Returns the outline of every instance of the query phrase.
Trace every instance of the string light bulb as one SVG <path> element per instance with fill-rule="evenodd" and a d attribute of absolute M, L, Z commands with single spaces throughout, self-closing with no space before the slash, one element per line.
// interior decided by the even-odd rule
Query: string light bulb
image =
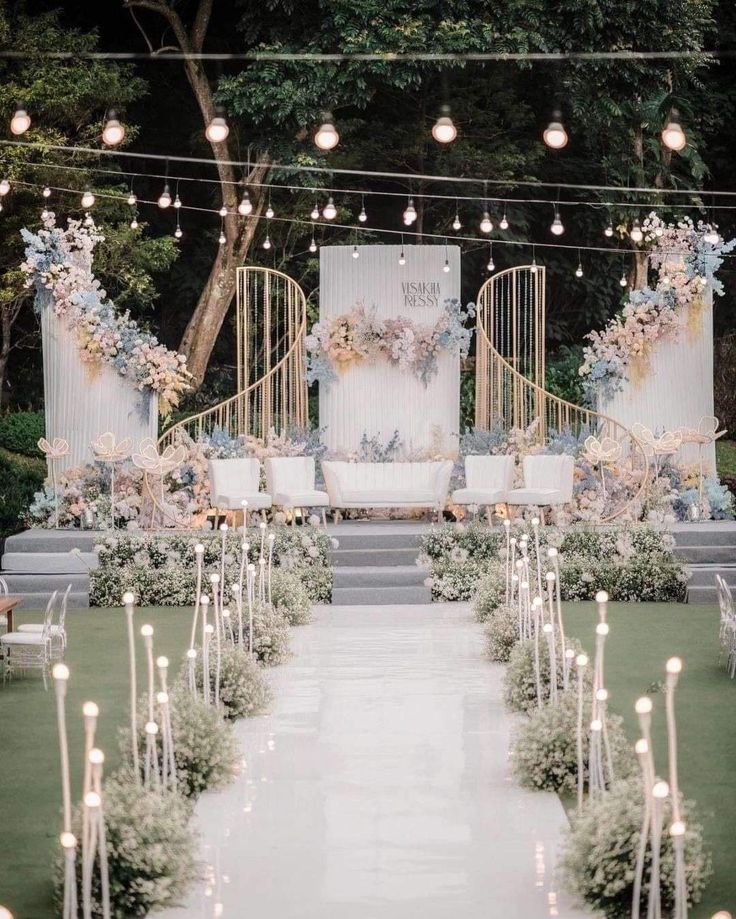
<path fill-rule="evenodd" d="M 137 201 L 137 197 L 131 190 L 127 198 L 127 204 L 132 207 L 136 205 Z"/>
<path fill-rule="evenodd" d="M 225 118 L 223 109 L 217 108 L 214 116 L 208 124 L 205 132 L 207 139 L 212 143 L 220 143 L 225 141 L 229 134 L 229 127 Z"/>
<path fill-rule="evenodd" d="M 50 187 L 46 186 L 43 189 L 42 194 L 44 198 L 48 199 L 51 195 L 52 193 Z"/>
<path fill-rule="evenodd" d="M 310 215 L 310 219 L 314 221 L 318 220 L 320 215 L 318 207 L 316 201 Z"/>
<path fill-rule="evenodd" d="M 398 262 L 400 266 L 404 266 L 406 263 L 406 259 L 404 251 L 402 246 L 402 248 L 399 257 Z"/>
<path fill-rule="evenodd" d="M 333 220 L 337 215 L 337 210 L 332 196 L 330 196 L 327 203 L 323 209 L 322 216 L 327 220 Z"/>
<path fill-rule="evenodd" d="M 611 238 L 614 234 L 614 230 L 610 220 L 604 230 L 604 237 Z"/>
<path fill-rule="evenodd" d="M 181 208 L 182 204 L 181 200 L 178 193 L 176 193 L 173 203 L 173 207 L 178 210 Z"/>
<path fill-rule="evenodd" d="M 238 213 L 242 216 L 248 216 L 252 213 L 253 207 L 252 203 L 250 200 L 248 190 L 245 189 L 238 205 Z"/>
<path fill-rule="evenodd" d="M 403 218 L 404 224 L 408 226 L 414 223 L 417 218 L 417 214 L 412 197 L 409 197 L 407 205 L 403 213 Z"/>
<path fill-rule="evenodd" d="M 3 178 L 0 182 L 0 196 L 4 196 L 8 194 L 10 190 L 10 184 L 7 178 Z"/>
<path fill-rule="evenodd" d="M 263 243 L 263 247 L 265 250 L 269 250 L 271 248 L 272 244 L 269 237 L 268 232 Z"/>
<path fill-rule="evenodd" d="M 457 130 L 450 115 L 450 109 L 449 105 L 443 105 L 440 111 L 440 115 L 432 128 L 432 135 L 437 142 L 444 144 L 450 143 L 456 139 L 457 135 Z"/>
<path fill-rule="evenodd" d="M 275 212 L 271 204 L 270 199 L 266 210 L 265 215 L 267 219 L 271 219 L 275 216 Z"/>
<path fill-rule="evenodd" d="M 630 233 L 630 237 L 633 242 L 638 243 L 642 241 L 644 235 L 642 230 L 638 219 L 635 219 L 632 227 Z"/>
<path fill-rule="evenodd" d="M 218 243 L 222 246 L 226 243 L 226 237 L 223 229 L 221 229 L 218 239 Z"/>
<path fill-rule="evenodd" d="M 625 272 L 623 272 L 619 280 L 619 285 L 623 288 L 627 287 L 628 283 L 628 281 Z"/>
<path fill-rule="evenodd" d="M 489 260 L 487 264 L 487 272 L 492 273 L 495 269 L 495 265 L 493 257 L 492 241 L 489 245 Z"/>
<path fill-rule="evenodd" d="M 23 105 L 19 104 L 10 122 L 10 128 L 12 133 L 17 136 L 21 135 L 27 132 L 31 125 L 31 119 Z"/>
<path fill-rule="evenodd" d="M 555 207 L 555 213 L 553 221 L 550 227 L 550 232 L 556 236 L 560 236 L 564 234 L 565 230 L 564 225 L 561 220 L 559 210 Z"/>
<path fill-rule="evenodd" d="M 578 278 L 582 278 L 584 273 L 583 270 L 581 262 L 579 258 L 579 262 L 577 267 L 575 271 L 575 276 Z"/>
<path fill-rule="evenodd" d="M 687 144 L 687 139 L 685 133 L 678 120 L 678 110 L 672 109 L 668 120 L 661 133 L 661 138 L 664 146 L 673 151 L 678 152 L 684 149 Z"/>
<path fill-rule="evenodd" d="M 177 220 L 176 227 L 174 233 L 174 238 L 179 239 L 183 236 L 183 232 L 181 229 L 179 221 L 179 216 L 177 213 Z"/>
<path fill-rule="evenodd" d="M 499 224 L 500 229 L 505 230 L 509 228 L 509 223 L 507 217 L 505 207 L 501 220 Z"/>
<path fill-rule="evenodd" d="M 536 262 L 536 258 L 534 254 L 533 256 L 532 263 L 530 267 L 530 273 L 534 275 L 538 274 L 538 266 Z"/>
<path fill-rule="evenodd" d="M 486 209 L 483 213 L 482 218 L 480 222 L 479 227 L 482 232 L 487 234 L 492 232 L 493 228 L 493 224 L 490 217 L 489 213 Z"/>
<path fill-rule="evenodd" d="M 125 135 L 125 129 L 122 123 L 118 120 L 117 114 L 114 110 L 110 110 L 102 132 L 102 140 L 105 145 L 110 146 L 116 146 L 123 142 Z"/>
<path fill-rule="evenodd" d="M 130 228 L 134 230 L 138 228 L 139 224 L 136 218 L 134 216 L 130 222 Z"/>
<path fill-rule="evenodd" d="M 444 273 L 449 273 L 450 271 L 450 266 L 448 258 L 446 257 L 444 264 L 442 269 Z"/>
<path fill-rule="evenodd" d="M 172 200 L 168 184 L 165 184 L 162 192 L 157 201 L 159 207 L 163 209 L 167 208 L 172 204 Z"/>
<path fill-rule="evenodd" d="M 309 251 L 314 254 L 317 250 L 317 245 L 313 234 L 309 245 Z"/>
<path fill-rule="evenodd" d="M 357 245 L 354 245 L 353 249 L 352 254 L 353 259 L 358 259 L 360 255 Z"/>
<path fill-rule="evenodd" d="M 367 214 L 364 206 L 363 206 L 358 216 L 358 221 L 364 224 L 367 220 Z"/>
<path fill-rule="evenodd" d="M 224 203 L 223 203 L 221 207 L 218 212 L 219 214 L 222 218 L 226 217 L 228 213 L 227 208 Z"/>
<path fill-rule="evenodd" d="M 460 230 L 462 226 L 457 208 L 456 207 L 456 211 L 452 226 L 453 230 L 458 231 Z"/>
<path fill-rule="evenodd" d="M 94 206 L 95 202 L 95 196 L 90 189 L 86 189 L 83 194 L 81 198 L 81 206 L 86 210 Z"/>
<path fill-rule="evenodd" d="M 568 144 L 568 135 L 562 123 L 562 118 L 560 110 L 555 110 L 552 114 L 552 119 L 543 133 L 543 139 L 545 144 L 552 149 L 562 149 Z"/>
<path fill-rule="evenodd" d="M 333 116 L 326 112 L 323 116 L 323 121 L 318 128 L 314 136 L 314 141 L 317 147 L 322 150 L 327 151 L 334 149 L 339 142 L 340 136 L 334 124 Z"/>

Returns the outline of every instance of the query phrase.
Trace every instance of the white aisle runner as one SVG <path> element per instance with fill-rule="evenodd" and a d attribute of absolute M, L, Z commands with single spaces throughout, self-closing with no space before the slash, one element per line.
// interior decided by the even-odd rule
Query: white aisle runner
<path fill-rule="evenodd" d="M 228 790 L 203 796 L 196 809 L 206 874 L 184 909 L 166 911 L 163 917 L 250 917 L 254 919 L 530 919 L 583 917 L 560 890 L 555 875 L 556 854 L 565 817 L 557 796 L 521 791 L 509 775 L 507 752 L 511 720 L 501 700 L 502 668 L 483 660 L 481 627 L 473 622 L 467 603 L 397 607 L 318 607 L 314 624 L 292 631 L 295 655 L 289 663 L 270 672 L 275 694 L 271 715 L 237 723 L 248 767 Z"/>

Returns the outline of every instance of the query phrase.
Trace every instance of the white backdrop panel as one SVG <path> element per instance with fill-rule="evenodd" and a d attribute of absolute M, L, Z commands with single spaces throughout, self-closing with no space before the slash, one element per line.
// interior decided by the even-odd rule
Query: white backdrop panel
<path fill-rule="evenodd" d="M 689 310 L 682 311 L 678 340 L 662 340 L 655 344 L 648 362 L 648 369 L 642 379 L 626 381 L 622 389 L 609 400 L 601 403 L 600 410 L 629 428 L 638 421 L 656 432 L 668 431 L 683 426 L 697 428 L 699 420 L 704 416 L 712 416 L 714 412 L 713 383 L 713 327 L 712 292 L 709 287 L 705 294 L 706 305 L 689 316 Z M 686 445 L 681 450 L 679 456 L 688 461 L 697 461 L 697 447 Z M 715 470 L 715 447 L 711 446 L 703 451 L 705 463 Z"/>
<path fill-rule="evenodd" d="M 459 431 L 460 364 L 458 355 L 444 352 L 439 355 L 439 372 L 426 387 L 410 373 L 403 371 L 383 360 L 352 366 L 342 372 L 337 382 L 319 386 L 319 414 L 326 444 L 332 450 L 351 451 L 357 448 L 364 433 L 371 437 L 378 435 L 385 443 L 397 429 L 404 444 L 409 450 L 431 446 L 435 429 L 443 432 L 446 449 L 455 449 Z M 434 324 L 440 316 L 443 303 L 447 298 L 460 298 L 460 248 L 453 246 L 405 246 L 406 265 L 399 265 L 400 246 L 357 246 L 361 257 L 354 259 L 352 246 L 325 246 L 320 249 L 320 318 L 347 313 L 358 303 L 375 312 L 379 319 L 405 316 L 420 324 Z M 448 274 L 442 270 L 447 256 L 451 269 Z"/>
<path fill-rule="evenodd" d="M 94 457 L 89 445 L 101 433 L 112 431 L 118 439 L 130 436 L 136 449 L 144 437 L 157 437 L 157 397 L 152 393 L 138 391 L 109 365 L 84 363 L 80 359 L 76 332 L 68 326 L 47 307 L 42 310 L 42 331 L 46 436 L 49 441 L 58 436 L 68 441 L 71 452 L 57 465 L 57 470 L 93 461 Z"/>

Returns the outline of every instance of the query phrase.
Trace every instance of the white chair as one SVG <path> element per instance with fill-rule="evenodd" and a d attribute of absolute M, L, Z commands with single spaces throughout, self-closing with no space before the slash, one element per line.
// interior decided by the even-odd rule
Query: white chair
<path fill-rule="evenodd" d="M 505 503 L 509 492 L 513 488 L 514 455 L 468 455 L 464 462 L 466 487 L 453 491 L 451 498 L 452 503 L 465 506 L 470 505 L 485 506 L 488 522 L 490 526 L 492 509 L 496 504 Z"/>
<path fill-rule="evenodd" d="M 574 458 L 567 454 L 552 455 L 544 454 L 524 456 L 523 464 L 524 487 L 510 490 L 508 494 L 507 503 L 512 506 L 535 506 L 541 509 L 551 506 L 568 504 L 572 501 L 574 468 Z"/>
<path fill-rule="evenodd" d="M 230 512 L 243 510 L 243 501 L 247 501 L 247 510 L 264 510 L 272 506 L 271 495 L 260 491 L 260 462 L 254 458 L 233 458 L 231 459 L 210 459 L 209 464 L 209 476 L 211 495 L 211 506 L 219 512 L 223 509 Z"/>
<path fill-rule="evenodd" d="M 58 623 L 53 623 L 53 616 L 49 627 L 49 631 L 52 660 L 62 659 L 66 649 L 67 641 L 65 627 L 65 621 L 69 596 L 72 586 L 70 582 L 62 596 Z M 19 626 L 17 630 L 20 633 L 42 633 L 45 627 L 45 623 L 27 623 Z"/>
<path fill-rule="evenodd" d="M 291 523 L 295 520 L 294 509 L 321 508 L 323 524 L 326 525 L 325 508 L 329 506 L 329 498 L 327 493 L 316 489 L 315 481 L 316 477 L 315 462 L 313 456 L 297 456 L 293 457 L 274 457 L 265 459 L 266 486 L 274 505 L 291 511 Z"/>
<path fill-rule="evenodd" d="M 0 577 L 0 596 L 9 596 L 9 590 L 7 582 L 3 577 Z M 0 634 L 6 633 L 8 624 L 7 615 L 3 614 L 0 617 Z"/>
<path fill-rule="evenodd" d="M 0 647 L 3 652 L 3 681 L 16 670 L 40 669 L 43 677 L 44 686 L 47 690 L 47 673 L 51 660 L 51 644 L 50 627 L 58 591 L 54 591 L 47 604 L 43 627 L 41 632 L 13 632 L 0 636 Z"/>

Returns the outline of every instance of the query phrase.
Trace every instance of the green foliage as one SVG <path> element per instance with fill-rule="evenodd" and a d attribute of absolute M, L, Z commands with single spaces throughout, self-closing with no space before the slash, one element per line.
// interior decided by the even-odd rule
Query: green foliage
<path fill-rule="evenodd" d="M 505 600 L 505 572 L 501 565 L 495 564 L 489 564 L 480 580 L 471 589 L 471 596 L 473 596 L 473 610 L 477 621 L 484 622 L 493 617 Z"/>
<path fill-rule="evenodd" d="M 514 775 L 522 786 L 535 790 L 572 794 L 577 790 L 577 723 L 578 709 L 577 692 L 574 688 L 561 694 L 556 706 L 550 704 L 530 712 L 530 717 L 519 722 L 513 735 L 510 753 Z M 606 726 L 616 780 L 635 775 L 638 768 L 632 745 L 624 731 L 622 718 L 608 713 Z M 583 773 L 586 784 L 588 780 L 589 733 L 588 726 L 591 719 L 591 704 L 588 698 L 584 706 L 582 735 L 583 747 Z"/>
<path fill-rule="evenodd" d="M 45 435 L 45 417 L 43 412 L 20 411 L 0 415 L 0 448 L 29 457 L 40 458 L 42 455 L 37 445 L 39 439 Z"/>
<path fill-rule="evenodd" d="M 312 603 L 308 590 L 297 573 L 289 570 L 276 569 L 272 572 L 271 589 L 271 596 L 273 604 L 286 618 L 290 626 L 306 625 L 311 621 Z"/>
<path fill-rule="evenodd" d="M 478 597 L 476 596 L 474 607 L 478 620 L 486 622 L 485 633 L 485 651 L 491 661 L 501 663 L 508 662 L 511 652 L 519 641 L 518 613 L 516 608 L 502 604 L 498 606 L 487 615 L 478 615 Z"/>
<path fill-rule="evenodd" d="M 103 792 L 110 885 L 111 916 L 115 919 L 146 916 L 149 912 L 178 905 L 197 876 L 195 857 L 196 842 L 190 825 L 191 807 L 186 798 L 176 795 L 165 795 L 145 789 L 128 774 L 119 773 L 105 783 Z M 93 873 L 93 916 L 97 919 L 102 916 L 99 871 Z M 60 904 L 63 896 L 63 865 L 59 857 L 56 874 L 56 898 Z M 81 840 L 81 815 L 77 814 L 74 833 Z M 81 859 L 77 859 L 78 877 L 81 883 Z"/>
<path fill-rule="evenodd" d="M 591 909 L 613 919 L 626 919 L 630 918 L 637 849 L 643 814 L 643 798 L 641 782 L 638 778 L 616 783 L 608 793 L 588 801 L 581 816 L 574 820 L 568 833 L 561 868 L 569 890 Z M 683 801 L 682 810 L 687 829 L 684 839 L 685 871 L 689 905 L 699 901 L 711 872 L 711 862 L 702 837 L 702 830 L 693 804 Z M 662 832 L 661 869 L 662 915 L 671 915 L 674 907 L 674 850 L 670 833 Z M 645 915 L 649 888 L 651 850 L 648 846 L 645 865 L 640 914 Z M 663 824 L 666 828 L 672 820 L 671 804 L 668 798 L 664 805 Z"/>
<path fill-rule="evenodd" d="M 0 536 L 10 535 L 23 528 L 21 522 L 35 494 L 42 486 L 47 471 L 46 464 L 43 460 L 12 453 L 0 447 Z"/>
<path fill-rule="evenodd" d="M 253 652 L 257 660 L 267 666 L 275 666 L 281 663 L 287 658 L 289 651 L 289 624 L 286 615 L 278 608 L 257 604 L 253 611 Z M 243 641 L 244 645 L 249 646 L 250 623 L 244 620 Z"/>
<path fill-rule="evenodd" d="M 535 641 L 526 640 L 517 644 L 510 653 L 508 666 L 504 676 L 504 698 L 510 709 L 515 712 L 530 712 L 537 708 L 537 688 L 535 664 Z M 549 651 L 546 636 L 540 635 L 539 642 L 539 678 L 542 703 L 548 702 L 551 690 L 550 679 L 551 672 Z M 556 654 L 557 688 L 563 687 L 564 669 L 564 657 L 560 654 Z M 574 650 L 576 655 L 582 651 L 582 646 L 575 638 L 566 640 L 566 647 Z M 586 687 L 592 686 L 589 670 L 586 670 Z"/>
<path fill-rule="evenodd" d="M 547 356 L 546 367 L 546 387 L 548 391 L 557 396 L 576 405 L 585 405 L 585 396 L 578 371 L 583 361 L 582 347 L 578 346 L 572 347 L 562 346 L 553 354 Z"/>
<path fill-rule="evenodd" d="M 224 642 L 221 650 L 220 673 L 220 700 L 226 718 L 231 720 L 261 714 L 267 707 L 271 700 L 271 691 L 262 669 L 241 647 L 234 646 L 228 642 Z M 214 643 L 210 651 L 210 693 L 213 700 L 216 680 L 216 653 Z M 197 688 L 201 693 L 204 683 L 204 676 L 202 654 L 198 653 L 195 668 L 195 680 Z M 185 659 L 180 672 L 182 692 L 188 678 L 188 663 Z"/>

